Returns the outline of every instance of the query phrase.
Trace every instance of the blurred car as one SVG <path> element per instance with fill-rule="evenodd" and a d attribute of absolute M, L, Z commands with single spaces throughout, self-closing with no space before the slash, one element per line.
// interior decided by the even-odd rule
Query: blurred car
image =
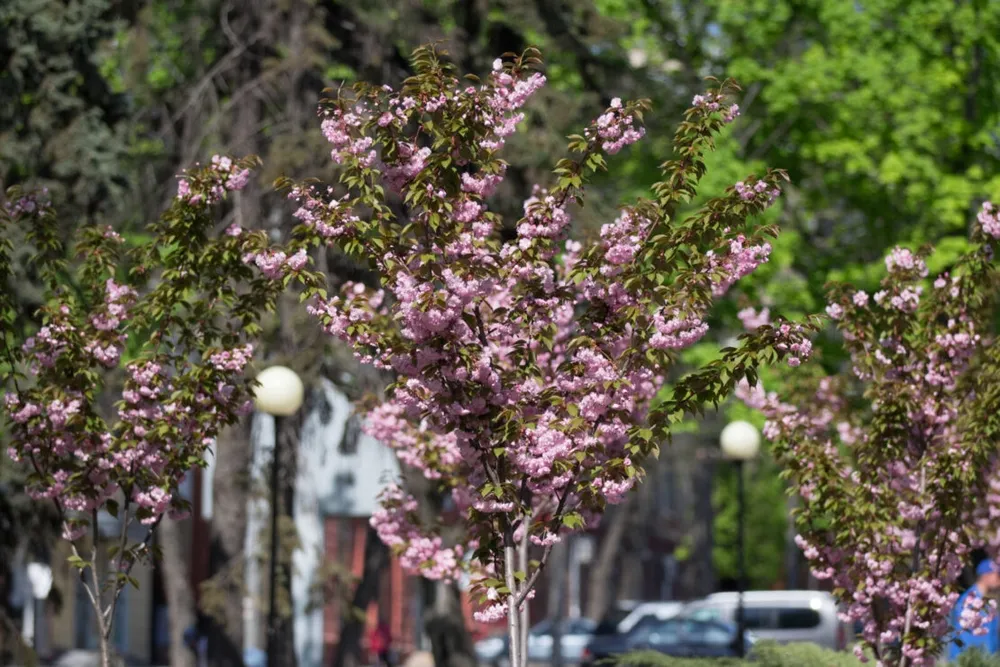
<path fill-rule="evenodd" d="M 637 604 L 619 623 L 617 629 L 618 634 L 628 633 L 641 622 L 655 619 L 666 620 L 677 616 L 685 607 L 685 603 L 674 601 L 650 601 Z"/>
<path fill-rule="evenodd" d="M 507 652 L 507 638 L 505 634 L 497 634 L 479 641 L 474 644 L 474 648 L 477 659 L 480 664 L 493 665 Z"/>
<path fill-rule="evenodd" d="M 560 651 L 562 663 L 578 665 L 597 625 L 595 621 L 585 618 L 570 618 L 560 621 Z M 528 642 L 528 662 L 551 662 L 553 651 L 553 625 L 551 621 L 545 620 L 536 625 L 529 633 Z"/>
<path fill-rule="evenodd" d="M 583 653 L 582 663 L 589 665 L 608 657 L 626 652 L 629 641 L 636 631 L 674 617 L 678 615 L 685 606 L 681 602 L 643 602 L 634 606 L 630 613 L 619 617 L 613 626 L 602 620 Z"/>
<path fill-rule="evenodd" d="M 757 637 L 782 643 L 801 642 L 813 643 L 835 650 L 846 650 L 853 638 L 853 628 L 839 619 L 836 599 L 827 592 L 803 590 L 786 590 L 782 591 L 748 591 L 744 593 L 744 607 L 746 627 Z M 696 620 L 736 623 L 737 593 L 717 593 L 689 604 L 682 613 L 684 617 Z"/>
<path fill-rule="evenodd" d="M 621 636 L 616 643 L 596 646 L 586 652 L 582 664 L 588 665 L 613 663 L 615 656 L 635 651 L 650 650 L 676 657 L 736 657 L 738 653 L 738 631 L 736 625 L 722 621 L 702 621 L 678 617 L 663 619 L 646 616 L 628 632 Z M 749 655 L 757 638 L 748 631 L 743 641 L 745 654 Z"/>
<path fill-rule="evenodd" d="M 677 617 L 672 619 L 648 624 L 632 633 L 632 639 L 628 647 L 628 651 L 651 650 L 675 657 L 738 657 L 740 639 L 737 626 L 730 622 L 712 620 L 702 621 L 686 618 Z M 743 654 L 747 656 L 751 653 L 757 638 L 752 632 L 746 632 L 743 638 Z"/>
<path fill-rule="evenodd" d="M 568 664 L 578 664 L 597 624 L 593 620 L 582 618 L 568 618 L 560 621 L 560 649 L 562 661 Z M 551 620 L 545 619 L 529 629 L 527 653 L 529 662 L 548 662 L 552 661 L 553 643 L 553 624 Z M 509 663 L 508 652 L 508 637 L 504 634 L 488 638 L 477 643 L 475 649 L 478 660 L 483 664 L 504 667 Z"/>
<path fill-rule="evenodd" d="M 615 634 L 621 631 L 619 626 L 636 608 L 645 602 L 630 600 L 624 601 L 618 601 L 613 603 L 598 623 L 593 633 L 595 636 Z"/>

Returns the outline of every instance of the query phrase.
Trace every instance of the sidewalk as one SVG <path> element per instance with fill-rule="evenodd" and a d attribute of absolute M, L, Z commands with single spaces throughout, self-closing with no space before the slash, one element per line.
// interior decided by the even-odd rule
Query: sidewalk
<path fill-rule="evenodd" d="M 77 649 L 64 653 L 54 660 L 48 661 L 39 661 L 38 667 L 100 667 L 100 654 L 96 651 L 81 650 Z M 126 667 L 169 667 L 165 665 L 148 665 L 141 662 L 126 658 L 118 664 Z M 25 667 L 22 665 L 10 664 L 3 667 Z"/>

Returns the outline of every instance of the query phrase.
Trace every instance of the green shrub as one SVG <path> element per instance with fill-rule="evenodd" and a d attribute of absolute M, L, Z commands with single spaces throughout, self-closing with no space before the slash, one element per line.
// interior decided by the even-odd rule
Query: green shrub
<path fill-rule="evenodd" d="M 837 652 L 812 644 L 805 643 L 782 645 L 771 642 L 761 642 L 755 646 L 752 660 L 743 661 L 732 658 L 700 659 L 678 658 L 665 655 L 652 651 L 640 651 L 620 656 L 614 660 L 617 667 L 738 667 L 742 665 L 761 667 L 859 667 L 863 664 L 855 658 L 852 652 Z M 948 664 L 954 667 L 1000 667 L 1000 655 L 986 655 L 977 650 L 972 650 L 963 654 L 958 661 Z"/>
<path fill-rule="evenodd" d="M 950 664 L 960 667 L 1000 667 L 1000 655 L 991 655 L 985 654 L 977 649 L 973 649 L 962 654 L 958 661 Z"/>
<path fill-rule="evenodd" d="M 804 643 L 781 645 L 771 642 L 761 642 L 755 646 L 751 662 L 732 658 L 698 659 L 677 658 L 650 651 L 637 652 L 621 656 L 616 663 L 621 667 L 736 667 L 746 664 L 761 667 L 860 667 L 861 663 L 850 652 L 835 652 L 817 645 Z"/>

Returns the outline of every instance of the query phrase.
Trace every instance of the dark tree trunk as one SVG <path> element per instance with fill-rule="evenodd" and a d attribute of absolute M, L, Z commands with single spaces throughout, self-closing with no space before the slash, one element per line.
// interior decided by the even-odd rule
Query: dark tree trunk
<path fill-rule="evenodd" d="M 465 625 L 461 605 L 461 600 L 457 585 L 430 581 L 421 579 L 424 589 L 424 613 L 425 629 L 431 643 L 431 649 L 435 667 L 476 667 L 477 661 L 469 632 Z"/>
<path fill-rule="evenodd" d="M 390 562 L 389 550 L 379 538 L 375 529 L 369 526 L 366 535 L 363 570 L 362 577 L 355 590 L 351 606 L 342 613 L 340 638 L 333 661 L 333 667 L 357 667 L 361 662 L 361 640 L 365 622 L 358 612 L 366 610 L 370 603 L 378 599 L 382 576 Z"/>
<path fill-rule="evenodd" d="M 213 667 L 242 667 L 244 581 L 242 576 L 249 490 L 249 470 L 251 451 L 248 419 L 239 424 L 223 431 L 217 440 L 213 481 L 213 507 L 211 523 L 211 545 L 210 566 L 212 575 L 216 577 L 224 600 L 221 617 L 210 620 L 209 656 Z"/>
<path fill-rule="evenodd" d="M 159 538 L 162 551 L 163 579 L 168 606 L 168 612 L 170 636 L 170 667 L 195 667 L 195 655 L 184 642 L 184 632 L 196 623 L 197 616 L 194 595 L 190 583 L 189 570 L 183 546 L 188 542 L 182 538 L 182 531 L 177 521 L 164 517 L 159 528 Z"/>
<path fill-rule="evenodd" d="M 606 529 L 601 538 L 597 556 L 589 572 L 587 602 L 585 615 L 594 620 L 600 620 L 606 612 L 613 599 L 612 581 L 615 581 L 614 572 L 615 564 L 621 553 L 622 544 L 629 521 L 629 517 L 635 502 L 635 494 L 630 494 L 624 503 L 608 512 L 603 520 Z"/>

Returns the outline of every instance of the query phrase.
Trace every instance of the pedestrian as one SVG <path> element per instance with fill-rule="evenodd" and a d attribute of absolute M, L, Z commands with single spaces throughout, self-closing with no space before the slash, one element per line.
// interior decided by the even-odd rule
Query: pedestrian
<path fill-rule="evenodd" d="M 194 653 L 197 667 L 208 667 L 208 619 L 200 610 L 197 614 L 195 623 L 187 628 L 184 633 L 184 641 L 187 647 Z"/>
<path fill-rule="evenodd" d="M 375 659 L 375 664 L 381 667 L 391 667 L 390 653 L 391 643 L 391 637 L 390 632 L 385 622 L 380 619 L 369 635 L 369 649 L 372 655 Z"/>
<path fill-rule="evenodd" d="M 983 560 L 977 566 L 976 571 L 977 581 L 958 600 L 951 614 L 951 624 L 955 632 L 954 640 L 949 644 L 948 657 L 949 661 L 956 661 L 961 654 L 971 649 L 977 649 L 986 654 L 993 654 L 1000 651 L 1000 615 L 994 613 L 988 622 L 981 624 L 979 630 L 965 628 L 961 618 L 976 614 L 977 607 L 984 616 L 989 613 L 987 602 L 990 598 L 994 598 L 1000 590 L 1000 564 L 990 560 Z"/>

